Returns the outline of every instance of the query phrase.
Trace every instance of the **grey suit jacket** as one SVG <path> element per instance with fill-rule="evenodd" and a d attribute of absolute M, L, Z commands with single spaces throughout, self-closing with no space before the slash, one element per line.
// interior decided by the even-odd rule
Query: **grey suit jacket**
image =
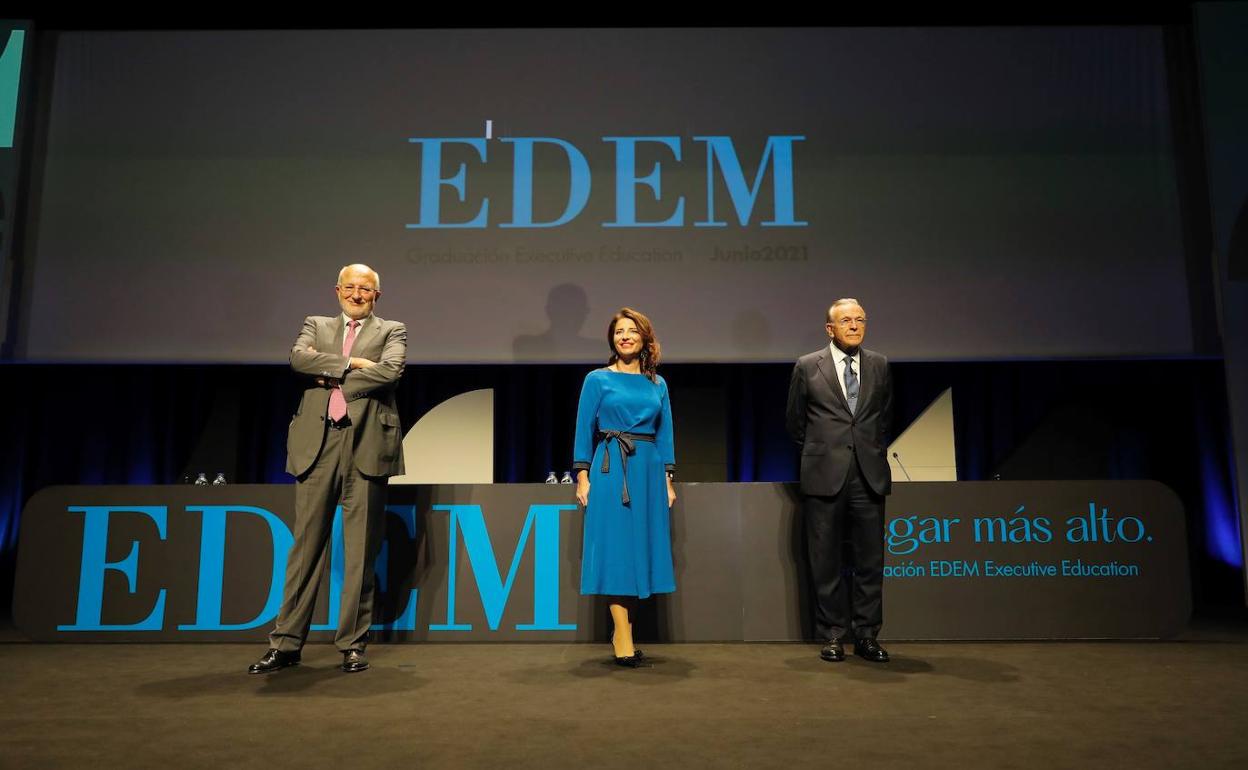
<path fill-rule="evenodd" d="M 883 496 L 891 493 L 891 472 L 886 455 L 892 420 L 893 395 L 891 376 L 887 360 L 883 355 L 860 348 L 859 396 L 855 412 L 851 413 L 836 374 L 835 364 L 828 346 L 799 358 L 792 373 L 786 412 L 786 426 L 790 435 L 802 448 L 800 481 L 803 494 L 832 496 L 840 491 L 856 460 L 872 490 Z"/>
<path fill-rule="evenodd" d="M 291 369 L 307 377 L 307 384 L 289 429 L 287 471 L 296 476 L 306 473 L 317 459 L 323 442 L 331 387 L 317 384 L 316 378 L 339 379 L 347 404 L 349 417 L 354 427 L 354 459 L 359 472 L 367 476 L 384 477 L 403 474 L 402 432 L 394 395 L 395 388 L 404 370 L 406 355 L 406 327 L 401 323 L 370 316 L 359 329 L 351 353 L 353 357 L 371 359 L 377 365 L 367 368 L 348 370 L 349 358 L 341 354 L 344 336 L 342 317 L 311 316 L 307 318 L 291 352 Z"/>

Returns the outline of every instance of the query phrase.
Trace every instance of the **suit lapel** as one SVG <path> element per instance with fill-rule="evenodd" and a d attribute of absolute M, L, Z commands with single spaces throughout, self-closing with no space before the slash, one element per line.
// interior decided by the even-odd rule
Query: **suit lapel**
<path fill-rule="evenodd" d="M 330 353 L 336 355 L 341 355 L 344 338 L 345 326 L 342 315 L 338 315 L 331 319 L 331 325 L 329 329 L 332 333 L 333 337 L 330 348 L 324 352 Z"/>
<path fill-rule="evenodd" d="M 831 390 L 840 405 L 848 412 L 848 405 L 841 385 L 836 375 L 836 367 L 830 351 L 826 347 L 818 359 L 818 368 L 828 382 Z"/>
<path fill-rule="evenodd" d="M 363 322 L 354 342 L 352 351 L 363 351 L 376 335 L 380 326 L 381 321 L 374 314 Z"/>
<path fill-rule="evenodd" d="M 872 368 L 868 364 L 868 353 L 863 349 L 859 347 L 859 364 L 858 368 L 859 382 L 859 395 L 855 412 L 859 414 L 868 401 L 871 393 L 870 389 L 874 379 Z"/>

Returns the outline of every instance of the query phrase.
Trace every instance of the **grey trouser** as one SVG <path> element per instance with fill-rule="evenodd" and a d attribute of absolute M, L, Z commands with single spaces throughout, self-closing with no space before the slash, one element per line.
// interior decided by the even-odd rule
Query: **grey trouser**
<path fill-rule="evenodd" d="M 372 616 L 375 577 L 373 567 L 381 541 L 387 479 L 366 477 L 357 470 L 353 457 L 353 427 L 339 429 L 327 427 L 321 453 L 309 471 L 296 481 L 294 543 L 288 557 L 283 598 L 276 625 L 270 636 L 270 646 L 284 652 L 299 651 L 306 638 L 316 603 L 317 592 L 330 561 L 332 527 L 336 506 L 342 505 L 344 553 L 344 566 L 335 643 L 338 650 L 364 649 Z"/>

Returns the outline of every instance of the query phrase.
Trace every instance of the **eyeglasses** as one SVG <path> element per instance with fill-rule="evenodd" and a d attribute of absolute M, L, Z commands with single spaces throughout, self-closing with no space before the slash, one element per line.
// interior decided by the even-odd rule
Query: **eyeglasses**
<path fill-rule="evenodd" d="M 857 318 L 842 318 L 837 321 L 836 324 L 843 328 L 848 328 L 851 324 L 864 325 L 867 323 L 867 318 L 863 317 L 859 317 Z"/>
<path fill-rule="evenodd" d="M 371 296 L 377 292 L 377 290 L 371 287 L 359 286 L 349 284 L 345 285 L 338 285 L 337 288 L 342 292 L 348 295 L 353 295 L 358 291 L 362 296 L 367 297 Z"/>

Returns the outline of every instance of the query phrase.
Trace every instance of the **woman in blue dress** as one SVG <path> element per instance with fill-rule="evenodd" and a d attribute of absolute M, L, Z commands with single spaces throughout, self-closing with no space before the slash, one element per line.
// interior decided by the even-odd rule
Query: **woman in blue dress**
<path fill-rule="evenodd" d="M 634 668 L 642 664 L 642 655 L 633 645 L 630 609 L 638 598 L 675 591 L 669 513 L 676 496 L 671 482 L 675 469 L 671 410 L 666 383 L 656 372 L 661 350 L 648 318 L 636 310 L 624 307 L 611 319 L 607 337 L 612 353 L 607 365 L 586 375 L 579 402 L 574 447 L 577 501 L 585 507 L 581 594 L 607 596 L 613 625 L 612 641 L 616 664 Z"/>

